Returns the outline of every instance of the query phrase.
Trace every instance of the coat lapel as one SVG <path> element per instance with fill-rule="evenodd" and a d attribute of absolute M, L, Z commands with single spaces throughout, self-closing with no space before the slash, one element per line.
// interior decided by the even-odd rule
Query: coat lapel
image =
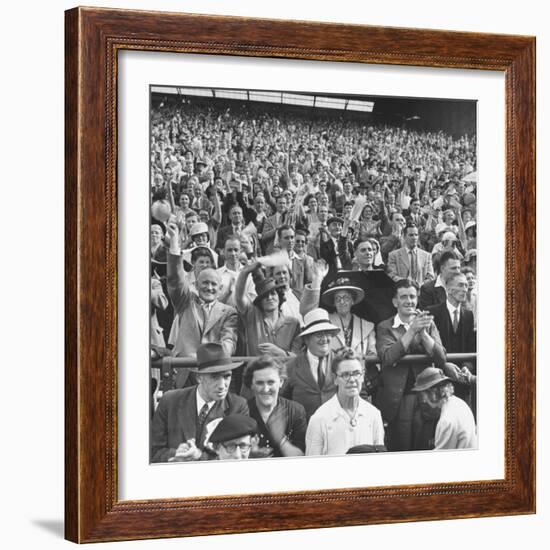
<path fill-rule="evenodd" d="M 223 315 L 225 308 L 220 302 L 216 302 L 212 308 L 209 315 L 203 330 L 203 335 L 206 335 Z"/>
<path fill-rule="evenodd" d="M 304 384 L 313 388 L 318 391 L 318 385 L 313 376 L 305 351 L 299 358 L 297 367 L 296 372 L 296 377 L 301 380 Z M 328 372 L 327 375 L 328 378 Z"/>
<path fill-rule="evenodd" d="M 187 441 L 187 440 L 195 437 L 197 416 L 197 411 L 196 388 L 190 388 L 190 395 L 188 399 L 181 399 L 178 408 L 178 417 L 179 425 L 182 426 L 183 436 L 182 441 Z"/>

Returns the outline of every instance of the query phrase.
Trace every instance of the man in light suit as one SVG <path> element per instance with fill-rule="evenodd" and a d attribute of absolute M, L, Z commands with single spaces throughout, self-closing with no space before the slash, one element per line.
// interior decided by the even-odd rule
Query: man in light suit
<path fill-rule="evenodd" d="M 217 301 L 221 285 L 220 277 L 215 269 L 208 268 L 204 269 L 198 274 L 196 283 L 198 296 L 192 292 L 185 276 L 179 245 L 179 232 L 176 224 L 170 223 L 168 229 L 168 233 L 170 240 L 170 251 L 167 264 L 167 277 L 168 293 L 174 307 L 176 332 L 174 347 L 172 351 L 173 356 L 194 356 L 201 343 L 214 342 L 220 343 L 228 356 L 232 355 L 236 349 L 238 318 L 236 310 L 232 307 Z M 183 387 L 188 377 L 187 369 L 181 369 L 176 380 L 176 387 Z"/>
<path fill-rule="evenodd" d="M 404 238 L 405 246 L 402 247 L 389 253 L 387 267 L 388 275 L 396 282 L 402 279 L 410 279 L 417 283 L 419 287 L 425 282 L 434 278 L 434 274 L 431 255 L 418 247 L 419 237 L 418 227 L 412 223 L 408 223 L 404 230 Z"/>
<path fill-rule="evenodd" d="M 374 404 L 379 408 L 386 423 L 387 448 L 391 451 L 405 451 L 414 449 L 417 436 L 423 432 L 422 419 L 419 414 L 416 394 L 412 391 L 416 378 L 424 369 L 433 364 L 437 367 L 443 369 L 445 364 L 446 355 L 437 329 L 430 314 L 426 312 L 419 312 L 416 308 L 417 304 L 418 290 L 416 283 L 407 279 L 396 282 L 393 303 L 397 310 L 397 315 L 381 322 L 377 327 L 376 345 L 381 364 L 381 384 Z M 408 364 L 400 362 L 401 357 L 410 354 L 425 354 L 429 356 L 425 363 Z"/>
<path fill-rule="evenodd" d="M 287 379 L 281 393 L 283 397 L 296 401 L 304 407 L 308 421 L 316 409 L 336 394 L 335 377 L 330 368 L 332 357 L 330 346 L 332 337 L 339 332 L 339 328 L 330 323 L 327 310 L 315 308 L 304 316 L 305 327 L 300 334 L 307 348 L 287 363 Z"/>
<path fill-rule="evenodd" d="M 249 415 L 246 399 L 228 392 L 233 370 L 242 364 L 234 363 L 224 351 L 222 345 L 215 343 L 208 343 L 197 347 L 197 366 L 191 369 L 195 374 L 198 382 L 196 386 L 166 392 L 160 401 L 153 418 L 151 428 L 151 462 L 202 460 L 209 458 L 205 448 L 205 440 L 209 432 L 209 424 L 217 419 L 233 414 Z"/>

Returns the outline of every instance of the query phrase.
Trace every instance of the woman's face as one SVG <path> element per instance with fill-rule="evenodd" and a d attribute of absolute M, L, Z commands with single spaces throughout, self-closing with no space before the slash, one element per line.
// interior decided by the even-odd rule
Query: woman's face
<path fill-rule="evenodd" d="M 466 278 L 468 286 L 468 289 L 471 290 L 475 289 L 476 283 L 476 276 L 473 272 L 470 272 L 466 273 Z"/>
<path fill-rule="evenodd" d="M 266 407 L 272 407 L 276 405 L 278 398 L 279 392 L 283 382 L 277 369 L 273 367 L 269 367 L 253 372 L 252 379 L 251 388 L 257 403 Z"/>
<path fill-rule="evenodd" d="M 276 266 L 273 271 L 273 277 L 278 285 L 284 285 L 288 289 L 290 281 L 290 277 L 288 269 L 286 266 Z"/>
<path fill-rule="evenodd" d="M 352 295 L 349 291 L 345 290 L 340 290 L 335 293 L 334 300 L 334 304 L 338 314 L 343 315 L 347 315 L 350 311 L 353 304 L 353 299 Z"/>
<path fill-rule="evenodd" d="M 376 252 L 374 247 L 372 243 L 368 241 L 364 241 L 358 245 L 355 253 L 355 257 L 359 265 L 363 268 L 372 266 L 374 258 Z"/>

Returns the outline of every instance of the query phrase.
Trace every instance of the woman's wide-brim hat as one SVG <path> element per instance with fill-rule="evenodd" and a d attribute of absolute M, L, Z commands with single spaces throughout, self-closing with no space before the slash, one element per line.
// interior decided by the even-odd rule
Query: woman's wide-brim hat
<path fill-rule="evenodd" d="M 427 390 L 437 385 L 447 381 L 450 381 L 451 379 L 444 375 L 443 370 L 433 367 L 429 367 L 425 369 L 417 376 L 415 386 L 410 390 L 414 392 L 419 392 Z"/>
<path fill-rule="evenodd" d="M 304 324 L 302 331 L 299 335 L 301 337 L 320 332 L 331 332 L 335 335 L 340 331 L 339 327 L 332 324 L 329 319 L 329 315 L 327 311 L 321 308 L 316 308 L 304 315 Z"/>
<path fill-rule="evenodd" d="M 254 305 L 258 305 L 263 298 L 272 291 L 278 289 L 283 288 L 284 285 L 277 284 L 273 278 L 266 278 L 258 281 L 255 286 L 256 293 L 257 295 L 253 302 Z"/>
<path fill-rule="evenodd" d="M 234 362 L 231 357 L 227 355 L 221 344 L 215 343 L 206 343 L 199 346 L 197 350 L 197 366 L 189 369 L 192 372 L 200 374 L 212 374 L 232 370 L 242 365 L 242 362 Z"/>
<path fill-rule="evenodd" d="M 360 287 L 353 285 L 349 278 L 343 277 L 339 277 L 332 281 L 322 295 L 321 300 L 325 305 L 334 306 L 334 298 L 337 291 L 348 291 L 352 296 L 354 306 L 364 299 L 364 292 Z"/>

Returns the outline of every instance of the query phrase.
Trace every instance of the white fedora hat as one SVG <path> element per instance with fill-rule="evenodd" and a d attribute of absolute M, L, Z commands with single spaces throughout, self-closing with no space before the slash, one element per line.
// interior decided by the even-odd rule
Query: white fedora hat
<path fill-rule="evenodd" d="M 321 308 L 316 308 L 304 315 L 304 326 L 299 336 L 301 337 L 318 332 L 332 332 L 336 335 L 341 329 L 329 322 L 329 315 L 327 311 Z"/>

